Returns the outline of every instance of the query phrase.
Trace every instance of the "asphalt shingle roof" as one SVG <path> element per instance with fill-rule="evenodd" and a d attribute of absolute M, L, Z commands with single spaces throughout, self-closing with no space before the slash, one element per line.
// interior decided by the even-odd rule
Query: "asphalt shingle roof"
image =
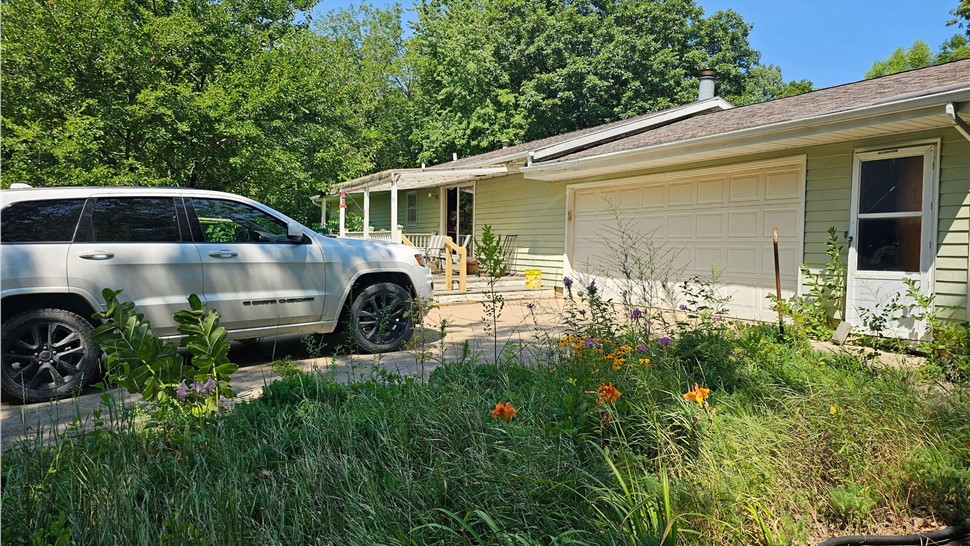
<path fill-rule="evenodd" d="M 908 94 L 917 94 L 950 85 L 970 83 L 970 59 L 939 65 L 817 90 L 794 96 L 696 116 L 566 155 L 555 161 L 563 161 L 659 145 L 801 119 L 865 107 L 881 101 Z M 529 142 L 443 164 L 441 166 L 455 167 L 488 163 L 513 154 L 537 150 L 598 131 L 658 114 L 650 113 L 638 117 Z"/>

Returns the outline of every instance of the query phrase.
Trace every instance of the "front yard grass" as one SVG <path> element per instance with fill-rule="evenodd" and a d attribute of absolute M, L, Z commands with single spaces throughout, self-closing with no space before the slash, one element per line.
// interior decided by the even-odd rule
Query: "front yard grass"
<path fill-rule="evenodd" d="M 382 373 L 345 386 L 322 376 L 298 373 L 268 385 L 262 398 L 237 405 L 232 412 L 198 419 L 175 411 L 155 411 L 147 427 L 130 418 L 108 430 L 93 430 L 50 446 L 23 444 L 3 454 L 3 543 L 16 544 L 745 544 L 807 544 L 835 535 L 906 530 L 914 516 L 953 525 L 970 511 L 970 397 L 964 386 L 944 390 L 926 383 L 913 371 L 872 368 L 849 355 L 818 353 L 801 340 L 778 341 L 775 328 L 760 326 L 689 330 L 676 340 L 647 340 L 635 346 L 616 338 L 571 336 L 532 364 L 483 364 L 471 358 L 439 367 L 426 382 Z M 516 412 L 491 410 L 508 401 Z"/>

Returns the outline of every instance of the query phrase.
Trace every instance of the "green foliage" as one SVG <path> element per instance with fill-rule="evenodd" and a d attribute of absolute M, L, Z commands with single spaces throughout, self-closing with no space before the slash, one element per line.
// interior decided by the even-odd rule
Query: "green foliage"
<path fill-rule="evenodd" d="M 261 398 L 244 402 L 190 436 L 162 437 L 133 419 L 96 419 L 98 431 L 76 426 L 55 445 L 21 444 L 3 456 L 4 541 L 53 543 L 61 536 L 77 543 L 126 544 L 133 542 L 200 543 L 302 543 L 310 535 L 343 544 L 674 544 L 726 545 L 814 543 L 836 526 L 846 534 L 872 534 L 872 515 L 899 520 L 928 513 L 948 523 L 967 513 L 970 487 L 970 399 L 958 385 L 946 393 L 918 381 L 918 376 L 889 369 L 871 370 L 849 354 L 816 353 L 805 344 L 793 346 L 777 341 L 777 328 L 762 324 L 710 332 L 696 331 L 734 359 L 735 388 L 722 388 L 714 351 L 686 353 L 700 338 L 682 338 L 664 347 L 653 341 L 648 365 L 635 352 L 611 366 L 626 335 L 619 322 L 617 337 L 596 347 L 565 347 L 532 364 L 481 364 L 465 353 L 459 361 L 441 364 L 425 383 L 386 372 L 345 385 L 318 374 L 297 373 L 267 385 Z M 502 400 L 512 402 L 518 414 L 509 423 L 490 417 L 489 410 Z M 695 382 L 713 388 L 703 406 L 682 397 Z M 608 402 L 601 393 L 610 384 L 621 394 Z"/>
<path fill-rule="evenodd" d="M 770 293 L 767 298 L 774 303 L 774 310 L 780 305 L 784 315 L 790 317 L 798 330 L 815 339 L 827 339 L 833 334 L 833 323 L 845 318 L 847 270 L 845 263 L 845 246 L 841 243 L 835 227 L 829 227 L 826 245 L 826 254 L 829 260 L 819 273 L 812 272 L 807 264 L 802 264 L 801 269 L 804 286 L 809 289 L 806 296 L 795 296 L 779 302 L 776 295 Z"/>
<path fill-rule="evenodd" d="M 495 289 L 499 280 L 507 276 L 509 272 L 502 246 L 502 237 L 494 232 L 489 224 L 485 224 L 482 229 L 481 240 L 476 240 L 474 245 L 479 266 L 478 276 L 485 275 L 488 285 L 488 290 L 483 306 L 486 317 L 485 324 L 487 333 L 493 336 L 493 362 L 498 362 L 498 338 L 497 321 L 503 311 L 505 302 L 504 297 Z"/>
<path fill-rule="evenodd" d="M 740 106 L 782 98 L 808 92 L 813 90 L 813 83 L 808 80 L 802 80 L 785 82 L 780 68 L 775 65 L 759 65 L 751 68 L 745 81 L 743 90 L 739 95 L 726 96 L 727 100 L 736 106 Z"/>
<path fill-rule="evenodd" d="M 740 96 L 760 55 L 748 42 L 749 25 L 734 11 L 720 11 L 709 16 L 692 0 L 649 2 L 626 0 L 605 3 L 586 0 L 565 3 L 503 0 L 427 0 L 416 4 L 417 20 L 407 48 L 415 60 L 413 90 L 417 124 L 411 138 L 419 147 L 419 161 L 445 161 L 454 152 L 466 156 L 493 150 L 505 139 L 515 144 L 602 124 L 694 101 L 697 96 L 697 74 L 704 68 L 717 69 L 720 96 Z"/>
<path fill-rule="evenodd" d="M 393 123 L 403 124 L 398 113 L 403 91 L 386 76 L 398 57 L 400 42 L 400 8 L 343 12 L 322 18 L 316 33 L 307 24 L 311 3 L 304 0 L 283 0 L 267 4 L 251 0 L 159 2 L 108 0 L 64 0 L 55 6 L 36 0 L 3 2 L 2 114 L 3 186 L 22 181 L 35 185 L 173 185 L 232 191 L 260 199 L 305 222 L 313 220 L 315 207 L 307 199 L 321 190 L 320 181 L 346 179 L 402 158 Z"/>
<path fill-rule="evenodd" d="M 119 302 L 118 295 L 122 292 L 106 289 L 102 293 L 106 303 L 105 311 L 94 315 L 95 319 L 105 321 L 92 334 L 93 339 L 107 356 L 108 378 L 121 384 L 130 392 L 140 394 L 149 402 L 176 401 L 193 414 L 200 415 L 217 410 L 219 397 L 235 397 L 228 378 L 238 368 L 228 360 L 229 345 L 226 330 L 218 325 L 219 315 L 215 309 L 204 313 L 200 298 L 194 294 L 189 296 L 190 310 L 178 310 L 174 317 L 183 336 L 180 343 L 192 356 L 187 364 L 176 346 L 155 336 L 149 323 L 142 314 L 136 312 L 132 302 Z"/>
<path fill-rule="evenodd" d="M 933 55 L 927 43 L 917 38 L 909 48 L 898 47 L 886 60 L 876 61 L 865 75 L 866 79 L 887 75 L 908 70 L 930 66 L 934 60 Z"/>
<path fill-rule="evenodd" d="M 855 484 L 846 485 L 830 488 L 828 492 L 828 506 L 835 517 L 842 521 L 847 521 L 868 516 L 871 511 L 876 505 L 876 500 L 868 488 Z"/>

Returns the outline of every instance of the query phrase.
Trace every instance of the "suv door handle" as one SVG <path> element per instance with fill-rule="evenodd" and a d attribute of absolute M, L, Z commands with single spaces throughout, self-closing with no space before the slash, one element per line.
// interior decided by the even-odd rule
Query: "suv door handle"
<path fill-rule="evenodd" d="M 217 258 L 231 258 L 237 256 L 236 252 L 228 250 L 221 250 L 217 251 L 209 251 L 209 256 Z"/>
<path fill-rule="evenodd" d="M 83 259 L 92 260 L 107 260 L 113 258 L 114 254 L 110 252 L 100 251 L 95 251 L 95 252 L 84 254 L 80 254 L 79 257 Z"/>

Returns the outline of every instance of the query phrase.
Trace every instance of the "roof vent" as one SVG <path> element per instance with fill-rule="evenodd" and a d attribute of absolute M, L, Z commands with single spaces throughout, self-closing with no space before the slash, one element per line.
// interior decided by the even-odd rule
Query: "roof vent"
<path fill-rule="evenodd" d="M 701 101 L 714 98 L 715 94 L 715 79 L 716 71 L 713 69 L 703 69 L 699 75 L 699 85 L 698 100 Z"/>
<path fill-rule="evenodd" d="M 510 143 L 511 142 L 507 139 L 503 139 L 501 142 L 501 148 L 504 149 L 508 148 Z"/>

